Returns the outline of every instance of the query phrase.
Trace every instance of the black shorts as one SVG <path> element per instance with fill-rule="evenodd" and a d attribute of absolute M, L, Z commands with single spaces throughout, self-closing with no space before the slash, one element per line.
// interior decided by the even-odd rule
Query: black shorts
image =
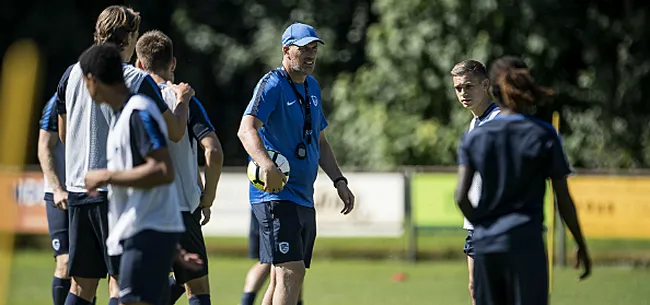
<path fill-rule="evenodd" d="M 167 297 L 169 287 L 168 283 L 169 271 L 176 253 L 177 246 L 181 233 L 172 233 L 144 230 L 131 237 L 122 241 L 123 252 L 121 256 L 119 275 L 120 303 L 142 302 L 154 305 L 164 305 Z"/>
<path fill-rule="evenodd" d="M 104 192 L 97 197 L 91 197 L 84 193 L 75 193 L 69 192 L 68 197 L 69 207 L 68 207 L 70 231 L 69 232 L 69 263 L 68 270 L 70 276 L 96 279 L 101 278 L 105 278 L 107 274 L 112 275 L 116 275 L 118 270 L 119 262 L 119 257 L 110 257 L 107 252 L 107 248 L 105 242 L 108 236 L 108 207 L 107 194 Z"/>
<path fill-rule="evenodd" d="M 477 305 L 548 305 L 548 277 L 547 258 L 542 235 L 534 236 L 528 241 L 515 247 L 511 247 L 507 252 L 489 253 L 476 253 L 474 257 L 474 294 Z"/>
<path fill-rule="evenodd" d="M 467 230 L 467 235 L 465 241 L 465 243 L 463 251 L 466 255 L 473 258 L 474 256 L 474 246 L 472 238 L 473 236 L 474 230 L 470 229 Z"/>
<path fill-rule="evenodd" d="M 249 233 L 249 237 L 248 241 L 249 247 L 249 258 L 259 260 L 260 256 L 260 227 L 257 218 L 256 218 L 253 210 L 251 208 L 251 213 Z"/>
<path fill-rule="evenodd" d="M 182 212 L 182 216 L 185 228 L 185 232 L 180 235 L 180 240 L 179 242 L 182 248 L 189 252 L 198 254 L 203 261 L 203 267 L 198 271 L 194 271 L 188 270 L 176 265 L 173 266 L 174 277 L 177 283 L 182 284 L 194 279 L 200 278 L 208 274 L 208 260 L 205 242 L 200 223 L 201 215 L 201 209 L 199 207 L 194 213 L 186 212 Z"/>
<path fill-rule="evenodd" d="M 44 199 L 46 206 L 46 211 L 48 226 L 48 230 L 53 250 L 53 254 L 55 257 L 61 255 L 69 253 L 69 221 L 68 210 L 61 210 L 56 207 L 53 200 L 53 193 L 45 193 Z"/>
<path fill-rule="evenodd" d="M 303 261 L 306 268 L 310 267 L 314 244 L 316 236 L 316 217 L 314 208 L 307 207 L 288 201 L 272 201 L 259 204 L 253 204 L 252 207 L 260 227 L 260 263 L 266 263 L 279 264 L 287 262 L 299 261 Z"/>

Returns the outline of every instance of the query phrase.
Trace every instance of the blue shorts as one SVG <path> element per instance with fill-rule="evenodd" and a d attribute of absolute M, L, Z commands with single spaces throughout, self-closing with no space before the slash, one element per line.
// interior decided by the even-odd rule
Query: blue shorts
<path fill-rule="evenodd" d="M 248 243 L 249 245 L 249 258 L 259 260 L 260 256 L 260 235 L 259 224 L 257 219 L 253 210 L 251 208 L 251 213 L 249 233 Z"/>
<path fill-rule="evenodd" d="M 314 244 L 316 236 L 316 217 L 314 208 L 307 207 L 288 201 L 272 201 L 263 203 L 251 205 L 260 227 L 260 263 L 271 263 L 275 265 L 287 262 L 299 261 L 303 261 L 306 268 L 310 267 Z"/>
<path fill-rule="evenodd" d="M 474 246 L 472 238 L 473 236 L 474 230 L 470 229 L 467 230 L 467 235 L 465 241 L 465 243 L 463 251 L 466 255 L 470 257 L 474 257 Z"/>
<path fill-rule="evenodd" d="M 197 271 L 188 270 L 175 264 L 173 267 L 174 277 L 177 283 L 184 284 L 189 281 L 200 278 L 208 274 L 208 260 L 205 242 L 200 222 L 201 216 L 201 209 L 197 208 L 193 214 L 188 211 L 182 212 L 182 216 L 185 228 L 185 232 L 180 235 L 181 236 L 179 242 L 182 248 L 188 252 L 198 254 L 203 262 L 202 268 Z"/>
<path fill-rule="evenodd" d="M 112 275 L 117 275 L 119 263 L 119 257 L 110 257 L 107 252 L 106 244 L 105 242 L 108 236 L 108 206 L 107 193 L 103 192 L 97 197 L 90 197 L 89 194 L 68 192 L 68 196 L 69 208 L 68 206 L 69 220 L 69 262 L 68 269 L 70 277 L 77 277 L 97 279 L 105 278 L 107 274 Z"/>
<path fill-rule="evenodd" d="M 176 253 L 177 246 L 181 233 L 170 233 L 147 230 L 138 233 L 132 237 L 122 241 L 123 252 L 121 256 L 119 273 L 120 303 L 127 303 L 142 302 L 154 305 L 164 305 L 167 300 L 169 272 Z"/>
<path fill-rule="evenodd" d="M 53 250 L 53 254 L 55 257 L 61 255 L 69 253 L 69 227 L 68 210 L 61 210 L 56 207 L 53 200 L 53 193 L 45 193 L 44 199 L 46 206 L 46 213 L 48 225 L 48 230 Z"/>

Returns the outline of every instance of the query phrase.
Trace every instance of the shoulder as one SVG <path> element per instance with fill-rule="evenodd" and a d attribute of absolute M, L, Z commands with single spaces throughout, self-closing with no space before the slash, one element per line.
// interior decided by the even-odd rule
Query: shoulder
<path fill-rule="evenodd" d="M 282 76 L 276 70 L 272 70 L 268 72 L 258 81 L 257 87 L 266 91 L 268 90 L 272 90 L 281 88 L 282 82 L 281 84 L 282 78 Z"/>
<path fill-rule="evenodd" d="M 306 80 L 307 82 L 311 89 L 311 87 L 320 89 L 320 85 L 318 81 L 313 76 L 309 75 L 307 75 Z"/>
<path fill-rule="evenodd" d="M 130 64 L 123 64 L 123 74 L 126 85 L 132 90 L 137 89 L 137 86 L 141 85 L 143 81 L 148 77 L 150 78 L 148 73 Z"/>

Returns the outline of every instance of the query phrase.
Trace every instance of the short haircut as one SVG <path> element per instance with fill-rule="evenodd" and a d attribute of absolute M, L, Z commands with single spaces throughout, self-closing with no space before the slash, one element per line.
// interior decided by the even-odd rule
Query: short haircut
<path fill-rule="evenodd" d="M 535 82 L 528 69 L 515 68 L 507 70 L 498 77 L 497 82 L 501 90 L 502 98 L 500 102 L 504 108 L 507 108 L 519 113 L 523 113 L 532 106 L 540 106 L 545 102 L 554 94 L 551 89 L 539 86 Z"/>
<path fill-rule="evenodd" d="M 468 74 L 475 77 L 483 78 L 487 78 L 487 73 L 486 68 L 484 64 L 478 61 L 474 60 L 465 60 L 456 64 L 450 72 L 453 77 L 462 76 Z"/>
<path fill-rule="evenodd" d="M 79 62 L 83 75 L 92 75 L 104 84 L 113 85 L 121 83 L 124 83 L 124 79 L 122 69 L 122 60 L 120 51 L 116 45 L 112 43 L 106 43 L 99 45 L 93 45 L 82 54 L 79 59 Z"/>
<path fill-rule="evenodd" d="M 132 9 L 124 6 L 114 5 L 106 8 L 99 16 L 96 23 L 94 37 L 95 44 L 101 44 L 109 42 L 116 44 L 121 50 L 127 45 L 129 36 L 130 34 L 139 30 L 141 19 L 140 14 Z"/>
<path fill-rule="evenodd" d="M 139 60 L 142 64 L 144 70 L 151 72 L 158 72 L 163 71 L 169 68 L 173 59 L 173 44 L 171 39 L 166 35 L 160 31 L 156 30 L 145 32 L 141 37 L 140 37 L 136 45 L 136 53 Z"/>

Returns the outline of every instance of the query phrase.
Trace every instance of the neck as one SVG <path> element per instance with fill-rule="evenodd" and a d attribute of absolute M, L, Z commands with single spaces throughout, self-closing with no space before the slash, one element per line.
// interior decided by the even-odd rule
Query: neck
<path fill-rule="evenodd" d="M 115 111 L 119 111 L 122 107 L 131 93 L 125 85 L 122 84 L 113 86 L 113 90 L 112 94 L 108 94 L 108 96 L 106 99 L 106 103 Z"/>
<path fill-rule="evenodd" d="M 285 61 L 283 61 L 282 65 L 285 71 L 287 71 L 291 79 L 294 83 L 304 83 L 305 80 L 307 75 L 301 72 L 294 71 L 290 68 L 290 64 Z"/>
<path fill-rule="evenodd" d="M 147 71 L 155 82 L 158 84 L 162 83 L 166 83 L 169 79 L 159 74 L 154 73 L 149 71 Z"/>
<path fill-rule="evenodd" d="M 473 114 L 475 117 L 479 117 L 483 115 L 488 108 L 492 103 L 490 99 L 486 97 L 484 99 L 473 108 L 471 110 Z"/>
<path fill-rule="evenodd" d="M 131 52 L 128 52 L 127 50 L 123 50 L 120 52 L 122 60 L 124 63 L 128 63 L 130 60 L 132 56 Z"/>

